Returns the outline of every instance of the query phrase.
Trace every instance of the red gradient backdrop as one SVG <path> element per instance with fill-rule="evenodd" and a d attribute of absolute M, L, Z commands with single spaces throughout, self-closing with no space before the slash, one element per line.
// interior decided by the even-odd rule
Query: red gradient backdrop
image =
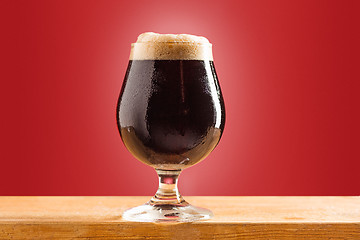
<path fill-rule="evenodd" d="M 157 186 L 157 179 L 153 169 L 135 160 L 122 144 L 116 125 L 115 116 L 116 103 L 127 65 L 131 41 L 135 41 L 138 34 L 147 31 L 166 33 L 188 33 L 207 36 L 213 44 L 215 64 L 226 103 L 227 117 L 224 135 L 218 146 L 206 160 L 184 171 L 180 179 L 180 190 L 185 195 L 360 195 L 360 84 L 360 1 L 286 1 L 195 1 L 191 0 L 175 1 L 34 1 L 11 1 L 1 0 L 0 5 L 0 58 L 1 100 L 0 195 L 153 195 Z"/>

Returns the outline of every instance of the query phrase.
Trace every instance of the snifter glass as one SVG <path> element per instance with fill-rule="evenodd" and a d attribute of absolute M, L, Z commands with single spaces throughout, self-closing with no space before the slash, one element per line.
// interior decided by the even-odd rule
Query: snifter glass
<path fill-rule="evenodd" d="M 144 43 L 133 43 L 128 66 L 118 102 L 117 115 L 117 121 L 120 134 L 125 146 L 135 158 L 155 169 L 159 178 L 159 187 L 154 197 L 148 202 L 143 205 L 129 209 L 123 213 L 123 218 L 130 221 L 147 222 L 189 222 L 210 219 L 213 215 L 210 210 L 190 205 L 179 193 L 177 186 L 178 177 L 182 170 L 201 161 L 215 148 L 221 137 L 224 128 L 225 118 L 224 104 L 212 58 L 212 45 L 208 43 L 184 42 L 146 42 Z"/>

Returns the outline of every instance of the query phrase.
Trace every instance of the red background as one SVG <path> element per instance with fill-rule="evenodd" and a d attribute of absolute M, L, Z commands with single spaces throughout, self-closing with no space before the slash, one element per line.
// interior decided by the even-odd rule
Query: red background
<path fill-rule="evenodd" d="M 188 33 L 207 36 L 213 44 L 215 63 L 226 104 L 227 118 L 224 135 L 218 146 L 206 160 L 185 171 L 180 179 L 180 190 L 185 195 L 360 195 L 359 169 L 360 165 L 360 93 L 360 23 L 360 1 L 258 1 L 188 1 L 11 1 L 1 0 L 0 5 L 0 50 L 1 108 L 0 195 L 152 195 L 158 186 L 154 170 L 134 159 L 122 144 L 116 125 L 115 116 L 116 103 L 128 61 L 130 43 L 135 41 L 138 34 L 147 31 L 166 33 Z"/>

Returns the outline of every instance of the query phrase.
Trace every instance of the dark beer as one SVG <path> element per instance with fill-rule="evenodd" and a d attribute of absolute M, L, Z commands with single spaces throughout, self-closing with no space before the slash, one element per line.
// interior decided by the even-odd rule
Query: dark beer
<path fill-rule="evenodd" d="M 128 150 L 140 161 L 155 168 L 159 178 L 159 187 L 155 195 L 146 204 L 126 210 L 122 215 L 125 220 L 145 222 L 190 222 L 209 219 L 214 215 L 210 210 L 193 206 L 184 200 L 177 188 L 178 176 L 183 169 L 191 166 L 205 158 L 215 148 L 221 137 L 224 127 L 225 117 L 224 104 L 216 73 L 214 68 L 211 43 L 204 37 L 186 34 L 160 34 L 148 32 L 139 35 L 137 41 L 131 45 L 130 59 L 118 102 L 117 109 L 117 123 L 123 142 Z"/>
<path fill-rule="evenodd" d="M 128 150 L 139 160 L 158 169 L 182 169 L 193 165 L 206 157 L 215 147 L 219 141 L 224 128 L 225 114 L 223 99 L 212 60 L 176 60 L 130 60 L 118 103 L 117 120 L 120 133 L 123 141 Z"/>

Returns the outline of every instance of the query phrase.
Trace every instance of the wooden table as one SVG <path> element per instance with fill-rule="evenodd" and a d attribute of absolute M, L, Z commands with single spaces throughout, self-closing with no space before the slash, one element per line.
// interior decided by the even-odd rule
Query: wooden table
<path fill-rule="evenodd" d="M 202 222 L 169 224 L 170 223 L 137 223 L 124 221 L 121 217 L 122 212 L 126 209 L 146 202 L 150 197 L 0 197 L 0 239 L 73 239 L 77 238 L 90 239 L 244 239 L 360 239 L 360 197 L 185 197 L 192 204 L 212 209 L 216 216 L 211 220 Z"/>

